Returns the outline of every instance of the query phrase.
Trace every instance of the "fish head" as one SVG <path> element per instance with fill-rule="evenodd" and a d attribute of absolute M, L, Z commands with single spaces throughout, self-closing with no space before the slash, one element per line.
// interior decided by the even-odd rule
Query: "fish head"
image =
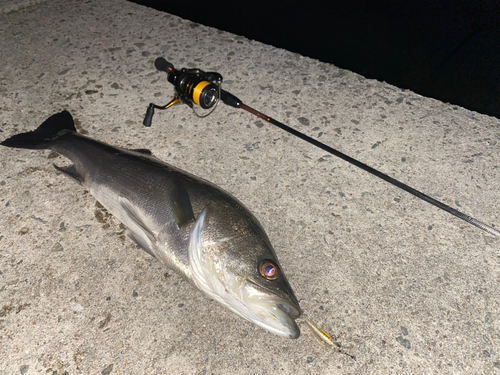
<path fill-rule="evenodd" d="M 255 218 L 248 212 L 236 207 L 210 204 L 199 215 L 190 235 L 188 256 L 193 278 L 198 288 L 233 312 L 276 335 L 294 339 L 299 337 L 300 331 L 295 321 L 302 313 L 297 299 L 278 261 L 275 253 L 266 234 Z"/>

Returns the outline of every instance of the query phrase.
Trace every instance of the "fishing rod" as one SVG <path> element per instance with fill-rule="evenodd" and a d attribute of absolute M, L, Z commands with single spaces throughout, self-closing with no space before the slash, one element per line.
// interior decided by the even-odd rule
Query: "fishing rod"
<path fill-rule="evenodd" d="M 167 73 L 167 80 L 174 85 L 175 91 L 173 100 L 164 106 L 160 106 L 150 103 L 143 122 L 143 126 L 150 127 L 155 109 L 164 110 L 174 105 L 183 103 L 191 107 L 196 115 L 200 117 L 206 117 L 214 111 L 220 101 L 232 107 L 242 109 L 321 149 L 346 161 L 427 202 L 495 236 L 500 237 L 500 231 L 433 198 L 383 173 L 357 160 L 266 115 L 248 106 L 235 96 L 221 88 L 223 77 L 217 72 L 205 72 L 199 69 L 189 69 L 183 68 L 179 70 L 160 56 L 154 62 L 156 69 Z M 201 115 L 194 110 L 194 103 L 204 109 L 212 108 L 208 114 Z"/>

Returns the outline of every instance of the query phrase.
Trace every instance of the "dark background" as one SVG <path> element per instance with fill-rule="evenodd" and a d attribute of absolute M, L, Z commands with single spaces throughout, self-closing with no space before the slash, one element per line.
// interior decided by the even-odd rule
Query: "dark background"
<path fill-rule="evenodd" d="M 455 0 L 339 1 L 260 1 L 194 0 L 188 1 L 134 0 L 133 2 L 149 6 L 204 25 L 210 26 L 323 61 L 360 74 L 368 78 L 374 78 L 437 99 L 500 118 L 500 0 Z M 173 61 L 174 57 L 164 56 Z"/>

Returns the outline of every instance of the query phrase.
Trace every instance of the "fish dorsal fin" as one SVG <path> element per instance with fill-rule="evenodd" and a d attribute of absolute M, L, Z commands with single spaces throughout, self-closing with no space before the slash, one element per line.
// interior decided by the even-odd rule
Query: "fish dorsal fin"
<path fill-rule="evenodd" d="M 151 150 L 147 149 L 131 149 L 130 151 L 136 152 L 139 153 L 146 155 L 152 155 L 152 154 Z"/>
<path fill-rule="evenodd" d="M 118 202 L 120 206 L 125 212 L 131 221 L 135 224 L 136 228 L 129 228 L 134 235 L 133 241 L 137 243 L 142 247 L 151 251 L 153 245 L 157 240 L 155 235 L 147 226 L 141 218 L 137 210 L 129 200 L 125 197 L 119 196 L 118 198 Z"/>
<path fill-rule="evenodd" d="M 187 191 L 181 179 L 177 177 L 174 177 L 173 182 L 174 185 L 171 193 L 169 196 L 169 204 L 176 222 L 177 226 L 180 228 L 187 223 L 191 222 L 195 219 L 190 199 Z"/>
<path fill-rule="evenodd" d="M 77 170 L 75 166 L 76 165 L 72 165 L 64 167 L 60 167 L 54 164 L 52 165 L 59 171 L 65 175 L 79 184 L 82 185 L 83 177 Z"/>

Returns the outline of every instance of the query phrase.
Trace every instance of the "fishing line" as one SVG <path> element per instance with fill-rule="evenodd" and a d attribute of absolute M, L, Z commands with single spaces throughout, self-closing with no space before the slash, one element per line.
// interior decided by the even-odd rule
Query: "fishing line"
<path fill-rule="evenodd" d="M 242 109 L 279 128 L 323 150 L 348 162 L 417 197 L 495 236 L 500 237 L 500 231 L 433 198 L 383 173 L 335 149 L 288 126 L 246 105 L 234 95 L 222 89 L 222 77 L 219 73 L 202 71 L 198 69 L 189 69 L 183 68 L 179 70 L 175 69 L 172 64 L 167 62 L 164 58 L 160 57 L 155 60 L 155 67 L 160 71 L 166 72 L 168 81 L 174 85 L 175 89 L 174 99 L 165 106 L 158 106 L 152 103 L 149 106 L 143 122 L 144 126 L 150 127 L 154 113 L 154 109 L 166 109 L 176 104 L 184 103 L 191 107 L 194 112 L 193 103 L 205 109 L 214 108 L 207 115 L 212 113 L 219 101 L 232 107 Z"/>

